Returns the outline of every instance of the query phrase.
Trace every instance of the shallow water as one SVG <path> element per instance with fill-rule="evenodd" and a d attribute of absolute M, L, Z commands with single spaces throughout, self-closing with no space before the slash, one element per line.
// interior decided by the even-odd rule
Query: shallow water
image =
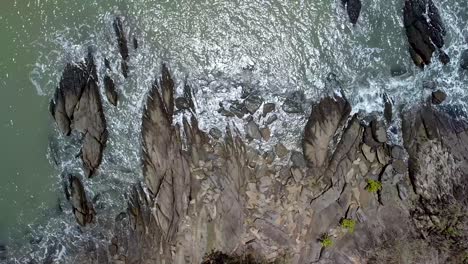
<path fill-rule="evenodd" d="M 423 81 L 434 81 L 448 93 L 450 102 L 465 108 L 467 99 L 468 74 L 459 70 L 459 53 L 468 47 L 468 2 L 461 0 L 442 0 L 436 1 L 448 30 L 445 49 L 453 62 L 443 67 L 437 60 L 423 72 L 414 66 L 407 51 L 407 43 L 402 24 L 402 1 L 377 1 L 363 0 L 363 9 L 357 25 L 351 26 L 339 1 L 293 1 L 285 0 L 217 1 L 213 0 L 197 1 L 184 0 L 162 1 L 68 1 L 52 0 L 0 1 L 0 108 L 1 142 L 0 153 L 2 172 L 0 176 L 0 240 L 21 245 L 31 240 L 53 237 L 56 229 L 73 230 L 74 223 L 61 191 L 61 172 L 80 172 L 80 161 L 74 157 L 80 149 L 76 138 L 64 138 L 58 134 L 48 113 L 48 101 L 59 81 L 62 69 L 67 62 L 79 60 L 91 47 L 96 57 L 100 74 L 104 72 L 103 58 L 108 57 L 114 69 L 113 77 L 122 96 L 119 108 L 113 108 L 104 100 L 110 135 L 100 175 L 85 184 L 91 198 L 95 196 L 100 215 L 111 214 L 123 208 L 123 193 L 130 184 L 142 178 L 139 166 L 139 127 L 144 97 L 162 62 L 168 63 L 178 80 L 177 85 L 181 88 L 186 78 L 195 91 L 201 127 L 224 127 L 227 120 L 216 112 L 221 101 L 239 99 L 243 86 L 249 86 L 263 94 L 265 101 L 281 103 L 289 92 L 303 89 L 309 102 L 315 101 L 325 94 L 342 89 L 357 111 L 382 111 L 382 93 L 388 93 L 397 104 L 423 102 L 430 90 L 423 88 Z M 120 73 L 120 60 L 112 27 L 114 15 L 122 15 L 129 35 L 139 40 L 139 50 L 130 49 L 130 76 L 125 80 Z M 296 146 L 307 115 L 287 115 L 283 113 L 272 128 L 273 135 L 282 138 L 291 146 Z M 408 73 L 397 77 L 390 75 L 393 67 L 405 68 Z M 326 81 L 332 72 L 339 82 Z M 270 145 L 259 145 L 266 150 Z M 63 214 L 58 209 L 60 204 L 63 208 Z"/>

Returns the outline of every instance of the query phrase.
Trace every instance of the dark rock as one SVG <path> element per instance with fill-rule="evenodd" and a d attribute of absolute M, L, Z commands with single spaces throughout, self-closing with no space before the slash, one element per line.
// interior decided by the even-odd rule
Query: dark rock
<path fill-rule="evenodd" d="M 462 69 L 467 70 L 468 70 L 468 49 L 466 50 L 464 50 L 461 55 L 460 66 Z"/>
<path fill-rule="evenodd" d="M 123 25 L 122 20 L 120 17 L 116 17 L 113 22 L 113 26 L 114 30 L 117 40 L 119 51 L 120 54 L 122 58 L 122 62 L 121 64 L 122 68 L 122 72 L 125 78 L 129 77 L 128 76 L 128 65 L 129 53 L 127 39 L 126 34 L 123 28 Z"/>
<path fill-rule="evenodd" d="M 1 244 L 0 245 L 0 260 L 6 260 L 7 258 L 7 249 L 5 245 Z"/>
<path fill-rule="evenodd" d="M 393 116 L 393 102 L 390 97 L 386 94 L 384 94 L 384 117 L 387 122 L 387 123 L 391 123 Z"/>
<path fill-rule="evenodd" d="M 297 151 L 292 151 L 291 157 L 291 161 L 295 167 L 302 168 L 306 167 L 306 162 L 303 154 Z"/>
<path fill-rule="evenodd" d="M 217 112 L 226 117 L 234 117 L 235 115 L 231 112 L 222 107 L 223 108 L 218 109 Z"/>
<path fill-rule="evenodd" d="M 277 106 L 273 103 L 266 103 L 265 105 L 264 103 L 263 110 L 263 117 L 264 117 L 269 113 L 274 111 L 276 107 Z"/>
<path fill-rule="evenodd" d="M 393 77 L 395 77 L 403 75 L 407 73 L 407 70 L 404 66 L 400 65 L 393 65 L 390 70 L 392 78 Z"/>
<path fill-rule="evenodd" d="M 254 120 L 253 116 L 251 115 L 249 115 L 245 118 L 243 119 L 247 122 L 250 122 Z"/>
<path fill-rule="evenodd" d="M 112 105 L 117 106 L 118 96 L 118 95 L 116 91 L 114 81 L 110 78 L 111 77 L 107 75 L 104 77 L 104 81 L 105 93 L 108 100 Z"/>
<path fill-rule="evenodd" d="M 303 91 L 295 91 L 290 94 L 287 97 L 285 101 L 282 106 L 283 111 L 287 113 L 301 113 L 305 110 L 303 110 L 303 105 L 305 101 L 305 96 Z"/>
<path fill-rule="evenodd" d="M 127 61 L 122 61 L 121 64 L 122 76 L 123 74 L 124 78 L 128 78 L 128 75 L 129 69 Z"/>
<path fill-rule="evenodd" d="M 69 200 L 72 206 L 73 212 L 75 216 L 76 220 L 81 226 L 85 226 L 93 222 L 94 217 L 95 213 L 91 203 L 88 202 L 84 188 L 79 178 L 72 175 L 68 176 L 68 193 L 70 193 Z"/>
<path fill-rule="evenodd" d="M 112 71 L 112 68 L 111 68 L 109 60 L 106 58 L 104 58 L 104 63 L 107 70 Z"/>
<path fill-rule="evenodd" d="M 244 104 L 247 110 L 250 114 L 253 114 L 259 109 L 263 102 L 263 98 L 257 95 L 251 95 L 246 99 L 244 100 Z"/>
<path fill-rule="evenodd" d="M 260 130 L 258 126 L 254 121 L 250 121 L 245 125 L 245 129 L 247 136 L 253 139 L 259 140 L 263 138 L 262 137 Z"/>
<path fill-rule="evenodd" d="M 372 134 L 373 136 L 376 141 L 381 143 L 385 143 L 387 140 L 386 128 L 384 122 L 382 121 L 374 120 L 371 122 Z"/>
<path fill-rule="evenodd" d="M 338 96 L 332 97 L 327 97 L 323 99 L 317 104 L 313 105 L 311 113 L 305 128 L 303 143 L 303 152 L 309 165 L 313 167 L 321 167 L 325 162 L 329 154 L 329 145 L 338 129 L 342 126 L 348 118 L 351 111 L 351 107 L 347 100 Z"/>
<path fill-rule="evenodd" d="M 269 116 L 266 122 L 266 125 L 270 125 L 278 119 L 278 118 L 276 114 L 272 114 L 274 115 Z"/>
<path fill-rule="evenodd" d="M 445 93 L 446 92 L 440 91 L 442 90 L 438 90 L 434 92 L 432 92 L 432 103 L 436 105 L 438 105 L 445 101 L 446 97 L 447 97 Z"/>
<path fill-rule="evenodd" d="M 344 0 L 346 1 L 342 1 L 346 4 L 347 11 L 350 21 L 352 24 L 356 24 L 358 20 L 361 10 L 362 5 L 360 0 Z"/>
<path fill-rule="evenodd" d="M 449 63 L 450 63 L 450 58 L 444 51 L 440 50 L 439 53 L 439 59 L 441 63 L 445 65 Z"/>
<path fill-rule="evenodd" d="M 241 103 L 237 101 L 233 101 L 230 106 L 229 111 L 231 112 L 239 118 L 243 118 L 245 115 L 249 113 L 245 105 L 246 104 Z"/>
<path fill-rule="evenodd" d="M 214 139 L 218 139 L 222 137 L 222 133 L 221 130 L 220 130 L 217 128 L 214 128 L 210 129 L 209 133 Z"/>
<path fill-rule="evenodd" d="M 241 99 L 245 99 L 250 96 L 250 95 L 254 93 L 253 88 L 249 86 L 245 85 L 243 85 L 242 88 L 241 95 Z"/>
<path fill-rule="evenodd" d="M 138 41 L 136 37 L 133 37 L 133 46 L 135 50 L 137 50 L 139 46 Z"/>
<path fill-rule="evenodd" d="M 190 108 L 190 106 L 188 102 L 185 98 L 186 97 L 177 97 L 175 101 L 175 105 L 178 110 L 189 110 Z"/>
<path fill-rule="evenodd" d="M 405 0 L 404 15 L 404 25 L 406 30 L 406 34 L 410 45 L 410 53 L 416 65 L 423 67 L 430 64 L 433 53 L 437 49 L 441 49 L 444 44 L 445 28 L 443 24 L 438 10 L 432 0 Z M 442 58 L 444 61 L 448 61 L 448 55 L 446 58 Z"/>
<path fill-rule="evenodd" d="M 186 80 L 183 91 L 184 97 L 188 103 L 189 106 L 192 111 L 195 111 L 195 105 L 193 99 L 192 90 L 190 86 Z"/>
<path fill-rule="evenodd" d="M 107 141 L 107 133 L 106 122 L 102 106 L 102 102 L 97 82 L 97 75 L 93 57 L 90 53 L 84 63 L 74 64 L 69 64 L 65 67 L 60 84 L 55 93 L 54 99 L 51 103 L 51 111 L 55 120 L 63 134 L 69 135 L 72 127 L 75 130 L 83 134 L 84 136 L 81 152 L 81 156 L 86 174 L 90 177 L 94 175 L 102 160 L 102 153 Z"/>

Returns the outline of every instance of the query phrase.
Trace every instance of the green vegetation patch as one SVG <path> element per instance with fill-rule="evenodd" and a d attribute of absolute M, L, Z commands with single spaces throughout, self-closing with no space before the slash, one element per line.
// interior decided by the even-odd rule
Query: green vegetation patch
<path fill-rule="evenodd" d="M 355 220 L 351 219 L 342 219 L 340 223 L 341 227 L 345 229 L 347 229 L 348 233 L 353 233 L 355 228 L 356 222 Z"/>
<path fill-rule="evenodd" d="M 327 234 L 324 234 L 319 240 L 322 246 L 322 247 L 327 248 L 333 246 L 333 241 L 331 237 Z"/>
<path fill-rule="evenodd" d="M 367 183 L 368 184 L 365 189 L 369 192 L 371 193 L 375 193 L 382 189 L 382 183 L 379 181 L 373 180 L 368 178 Z"/>

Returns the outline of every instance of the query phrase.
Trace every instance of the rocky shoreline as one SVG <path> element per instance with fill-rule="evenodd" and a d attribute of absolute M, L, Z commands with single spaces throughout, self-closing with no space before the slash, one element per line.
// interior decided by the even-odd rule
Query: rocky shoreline
<path fill-rule="evenodd" d="M 191 87 L 185 81 L 182 94 L 176 95 L 176 83 L 168 66 L 164 63 L 147 96 L 141 126 L 141 158 L 144 181 L 133 186 L 127 195 L 127 210 L 110 219 L 103 219 L 84 188 L 94 177 L 101 177 L 99 169 L 108 138 L 105 112 L 102 105 L 101 92 L 117 110 L 119 92 L 109 74 L 112 70 L 107 61 L 103 84 L 99 83 L 93 54 L 89 52 L 83 62 L 67 64 L 50 106 L 51 113 L 60 131 L 66 136 L 80 135 L 82 144 L 80 156 L 84 175 L 67 175 L 64 179 L 64 192 L 82 232 L 100 236 L 99 240 L 85 239 L 74 241 L 67 263 L 468 263 L 468 123 L 465 119 L 452 116 L 444 102 L 447 96 L 442 90 L 434 91 L 426 103 L 402 110 L 393 108 L 394 100 L 385 95 L 385 108 L 382 115 L 353 113 L 351 104 L 341 92 L 319 98 L 312 105 L 309 113 L 302 92 L 292 92 L 282 105 L 264 101 L 258 93 L 246 90 L 240 99 L 220 106 L 218 113 L 228 118 L 242 120 L 244 133 L 233 123 L 224 128 L 216 127 L 204 132 L 199 126 Z M 430 64 L 433 53 L 437 51 L 442 62 L 449 63 L 449 56 L 442 50 L 445 31 L 437 9 L 431 0 L 405 1 L 404 23 L 410 47 L 410 54 L 417 65 L 423 67 Z M 259 151 L 251 142 L 270 142 L 271 136 L 270 125 L 279 120 L 279 111 L 289 114 L 310 113 L 303 130 L 302 152 L 291 148 L 279 140 L 271 150 Z M 132 73 L 127 38 L 122 20 L 117 17 L 113 23 L 121 59 L 121 73 L 126 78 Z M 341 2 L 346 6 L 351 23 L 356 24 L 361 10 L 361 2 L 349 0 Z M 402 145 L 394 145 L 388 136 L 395 132 L 402 136 Z M 49 250 L 43 263 L 53 263 L 58 251 Z M 401 131 L 389 131 L 395 119 L 401 120 Z M 9 252 L 0 244 L 0 259 Z M 105 229 L 105 233 L 93 234 L 97 227 Z M 139 43 L 133 39 L 134 49 Z M 28 263 L 37 263 L 31 258 Z"/>

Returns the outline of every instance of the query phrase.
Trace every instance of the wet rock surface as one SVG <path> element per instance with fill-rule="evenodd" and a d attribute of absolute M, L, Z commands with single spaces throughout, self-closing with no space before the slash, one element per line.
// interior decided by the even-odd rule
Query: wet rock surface
<path fill-rule="evenodd" d="M 76 176 L 70 175 L 68 178 L 68 184 L 66 187 L 66 196 L 72 205 L 73 213 L 79 225 L 84 226 L 92 223 L 95 213 L 92 205 L 87 199 L 84 187 L 80 179 Z"/>
<path fill-rule="evenodd" d="M 82 140 L 81 157 L 86 175 L 90 177 L 94 175 L 102 160 L 102 153 L 107 141 L 107 133 L 106 122 L 102 106 L 102 102 L 97 81 L 96 67 L 91 53 L 86 60 L 77 64 L 71 63 L 65 67 L 59 86 L 56 90 L 54 97 L 50 105 L 50 110 L 59 128 L 63 134 L 69 136 L 73 129 L 82 135 Z"/>
<path fill-rule="evenodd" d="M 404 24 L 408 41 L 410 45 L 410 53 L 416 65 L 423 67 L 430 64 L 433 54 L 437 49 L 441 49 L 444 45 L 444 37 L 446 33 L 442 20 L 437 7 L 432 0 L 405 0 L 404 15 Z M 442 56 L 441 58 L 443 63 L 448 63 L 449 57 L 441 51 Z"/>
<path fill-rule="evenodd" d="M 287 96 L 282 106 L 283 111 L 287 113 L 294 114 L 301 113 L 304 111 L 303 108 L 303 104 L 305 101 L 305 96 L 303 91 L 294 91 Z"/>
<path fill-rule="evenodd" d="M 110 76 L 106 75 L 104 78 L 104 82 L 105 92 L 107 99 L 112 105 L 117 106 L 118 99 L 118 95 L 116 90 L 114 82 L 111 78 Z"/>
<path fill-rule="evenodd" d="M 360 0 L 342 0 L 343 5 L 346 7 L 347 13 L 351 23 L 354 24 L 356 24 L 358 20 L 361 11 L 362 5 L 362 4 Z"/>
<path fill-rule="evenodd" d="M 190 112 L 181 112 L 183 116 L 180 126 L 174 120 L 174 84 L 169 69 L 163 65 L 161 75 L 154 84 L 148 96 L 142 125 L 143 153 L 142 161 L 145 183 L 135 185 L 128 194 L 128 210 L 115 217 L 113 237 L 106 239 L 106 247 L 86 246 L 79 263 L 210 263 L 247 255 L 257 262 L 283 261 L 289 263 L 361 263 L 431 263 L 435 257 L 440 263 L 460 263 L 463 251 L 467 249 L 466 190 L 468 163 L 468 125 L 428 106 L 421 106 L 401 114 L 403 121 L 403 146 L 393 145 L 389 139 L 379 135 L 379 125 L 368 125 L 357 115 L 351 115 L 351 108 L 347 100 L 340 96 L 326 97 L 314 104 L 308 121 L 304 128 L 303 153 L 295 150 L 290 151 L 280 142 L 272 150 L 260 151 L 249 146 L 238 131 L 228 126 L 223 139 L 221 129 L 213 128 L 209 132 L 214 141 L 198 127 L 196 116 Z M 93 212 L 86 200 L 83 186 L 75 181 L 72 203 L 77 212 Z M 252 138 L 262 139 L 262 133 L 252 117 L 246 124 L 253 128 Z M 325 248 L 320 241 L 326 233 L 333 246 Z M 354 225 L 352 233 L 343 223 L 343 218 Z M 90 218 L 78 215 L 76 220 L 88 223 Z M 287 162 L 277 164 L 274 159 Z"/>
<path fill-rule="evenodd" d="M 126 33 L 123 26 L 123 22 L 121 17 L 116 17 L 113 22 L 113 26 L 115 35 L 117 40 L 118 48 L 122 59 L 121 64 L 122 73 L 125 78 L 129 77 L 128 76 L 128 66 L 129 54 L 128 43 Z"/>
<path fill-rule="evenodd" d="M 444 102 L 447 97 L 447 96 L 444 91 L 438 90 L 432 93 L 432 99 L 431 99 L 433 104 L 438 105 Z"/>

